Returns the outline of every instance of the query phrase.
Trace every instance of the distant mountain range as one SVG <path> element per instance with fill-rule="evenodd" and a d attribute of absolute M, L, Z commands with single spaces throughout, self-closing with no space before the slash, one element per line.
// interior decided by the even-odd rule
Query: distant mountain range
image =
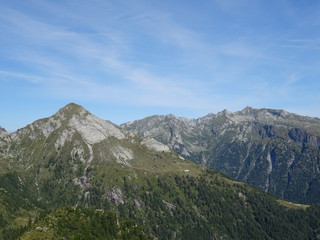
<path fill-rule="evenodd" d="M 180 155 L 197 163 L 220 171 L 235 179 L 246 182 L 291 201 L 303 203 L 320 203 L 320 119 L 301 116 L 281 110 L 267 109 L 255 109 L 247 107 L 241 111 L 232 113 L 225 110 L 217 114 L 209 114 L 199 119 L 188 119 L 172 115 L 160 116 L 156 115 L 121 125 L 121 127 L 143 138 L 151 137 L 169 146 Z"/>
<path fill-rule="evenodd" d="M 265 130 L 259 134 L 258 125 L 240 124 L 246 117 L 247 112 L 257 112 L 257 119 L 260 111 L 276 119 L 281 118 L 281 114 L 292 115 L 284 112 L 271 113 L 270 110 L 259 110 L 248 109 L 241 113 L 233 113 L 224 112 L 217 115 L 209 115 L 202 119 L 192 120 L 172 116 L 152 117 L 144 123 L 140 121 L 120 127 L 99 118 L 76 104 L 69 104 L 50 117 L 38 120 L 11 134 L 0 129 L 0 239 L 174 239 L 320 239 L 320 205 L 304 205 L 288 202 L 241 182 L 237 182 L 218 172 L 185 159 L 182 155 L 203 164 L 214 163 L 218 156 L 223 156 L 224 142 L 220 144 L 222 152 L 214 153 L 214 148 L 218 149 L 219 138 L 231 139 L 229 147 L 225 147 L 224 155 L 229 156 L 247 153 L 245 142 L 253 139 L 261 143 L 251 144 L 250 151 L 256 148 L 254 165 L 261 164 L 262 173 L 266 163 L 269 176 L 277 168 L 278 157 L 273 165 L 273 150 L 277 152 L 270 142 L 278 138 L 280 147 L 286 132 L 278 130 L 278 126 L 260 128 Z M 318 120 L 308 119 L 307 127 L 299 131 L 297 126 L 289 127 L 285 125 L 283 129 L 289 129 L 291 144 L 301 156 L 315 147 L 314 135 L 309 135 Z M 133 128 L 136 125 L 148 127 L 143 138 L 123 128 Z M 160 132 L 171 140 L 168 144 L 157 136 Z M 240 176 L 243 170 L 238 170 L 233 166 L 233 171 Z M 247 178 L 258 170 L 253 166 Z M 243 150 L 237 145 L 230 147 L 237 142 L 244 144 Z M 171 129 L 166 129 L 165 121 L 170 122 Z M 272 183 L 270 176 L 267 189 L 271 189 Z M 226 164 L 221 166 L 231 167 L 234 160 Z M 291 164 L 297 166 L 298 155 Z M 306 139 L 301 137 L 303 133 L 307 134 Z M 270 152 L 270 165 L 267 148 Z"/>

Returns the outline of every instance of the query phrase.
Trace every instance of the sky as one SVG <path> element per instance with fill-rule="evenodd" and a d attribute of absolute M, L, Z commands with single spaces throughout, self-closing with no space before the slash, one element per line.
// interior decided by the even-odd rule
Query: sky
<path fill-rule="evenodd" d="M 297 0 L 174 0 L 32 0 L 0 0 L 0 125 L 11 132 L 38 119 L 50 116 L 66 104 L 73 102 L 81 105 L 99 117 L 119 124 L 156 114 L 171 114 L 192 118 L 196 118 L 223 110 L 238 111 L 245 107 L 282 109 L 299 114 L 320 118 L 320 0 L 303 1 Z"/>

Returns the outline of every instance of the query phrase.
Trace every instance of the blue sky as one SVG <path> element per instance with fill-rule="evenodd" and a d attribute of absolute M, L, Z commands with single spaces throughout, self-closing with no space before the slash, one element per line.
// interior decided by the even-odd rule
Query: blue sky
<path fill-rule="evenodd" d="M 248 106 L 259 108 L 273 108 L 282 109 L 304 115 L 320 117 L 320 0 L 301 1 L 296 0 L 202 0 L 198 1 L 138 0 L 93 0 L 89 1 L 71 0 L 12 0 L 8 1 L 0 0 L 0 85 L 1 89 L 0 102 L 0 125 L 9 130 L 15 130 L 39 118 L 50 116 L 61 107 L 70 102 L 78 103 L 100 117 L 119 124 L 154 114 L 172 114 L 194 118 L 226 109 L 236 111 Z"/>

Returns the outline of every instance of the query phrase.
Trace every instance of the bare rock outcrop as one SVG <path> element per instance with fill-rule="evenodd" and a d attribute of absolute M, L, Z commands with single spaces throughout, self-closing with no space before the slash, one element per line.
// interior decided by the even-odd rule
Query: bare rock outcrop
<path fill-rule="evenodd" d="M 107 194 L 107 199 L 113 203 L 117 205 L 121 205 L 125 203 L 125 199 L 124 195 L 121 190 L 121 189 L 116 187 L 111 189 L 110 189 Z"/>

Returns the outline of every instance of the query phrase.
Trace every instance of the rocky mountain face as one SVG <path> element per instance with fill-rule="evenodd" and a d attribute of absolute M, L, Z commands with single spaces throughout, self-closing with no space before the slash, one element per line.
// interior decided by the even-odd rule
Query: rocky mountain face
<path fill-rule="evenodd" d="M 248 107 L 241 111 L 232 113 L 225 110 L 217 114 L 210 114 L 198 119 L 190 119 L 173 116 L 175 115 L 154 116 L 121 125 L 125 129 L 144 138 L 151 137 L 169 146 L 182 156 L 195 162 L 220 171 L 235 179 L 246 182 L 291 201 L 306 203 L 320 203 L 320 119 L 300 116 L 282 110 L 264 109 L 255 109 Z"/>
<path fill-rule="evenodd" d="M 75 185 L 80 188 L 85 196 L 80 196 L 86 198 L 90 195 L 85 195 L 85 190 L 91 186 L 92 172 L 100 164 L 121 164 L 132 167 L 151 168 L 157 168 L 159 164 L 151 162 L 146 163 L 146 154 L 160 154 L 168 154 L 168 157 L 162 163 L 163 168 L 169 168 L 172 163 L 171 158 L 179 158 L 171 151 L 169 147 L 153 139 L 148 139 L 142 140 L 134 135 L 123 130 L 111 123 L 103 120 L 95 116 L 80 106 L 75 104 L 69 104 L 52 116 L 48 118 L 38 120 L 24 128 L 20 129 L 13 133 L 3 135 L 0 141 L 1 145 L 0 156 L 8 161 L 1 161 L 2 166 L 1 171 L 5 173 L 12 170 L 23 169 L 31 170 L 28 176 L 35 184 L 38 199 L 46 198 L 50 198 L 49 192 L 55 190 L 50 187 L 56 184 L 62 180 L 68 181 L 64 188 L 69 187 L 73 190 Z M 154 156 L 155 162 L 158 157 Z M 75 199 L 70 199 L 70 201 L 75 201 Z"/>
<path fill-rule="evenodd" d="M 172 150 L 166 145 L 149 136 L 142 138 L 107 121 L 101 120 L 77 104 L 69 104 L 50 117 L 38 120 L 14 133 L 4 133 L 0 138 L 0 239 L 128 239 L 133 236 L 139 239 L 317 239 L 320 235 L 320 208 L 316 205 L 302 205 L 286 202 L 246 184 L 233 181 L 219 173 L 185 159 Z M 172 118 L 188 126 L 178 137 L 176 130 L 172 130 L 172 139 L 179 139 L 179 146 L 185 157 L 190 157 L 197 151 L 204 149 L 210 145 L 197 145 L 200 139 L 191 140 L 197 136 L 198 123 L 193 120 Z M 223 129 L 211 126 L 208 136 L 218 136 Z M 190 144 L 187 146 L 184 137 L 188 133 Z M 202 120 L 210 122 L 211 115 Z M 296 138 L 300 139 L 299 134 L 294 131 Z M 202 155 L 194 155 L 200 160 Z M 211 159 L 208 151 L 207 159 Z M 216 141 L 212 138 L 210 144 Z M 208 132 L 203 128 L 202 133 Z"/>

